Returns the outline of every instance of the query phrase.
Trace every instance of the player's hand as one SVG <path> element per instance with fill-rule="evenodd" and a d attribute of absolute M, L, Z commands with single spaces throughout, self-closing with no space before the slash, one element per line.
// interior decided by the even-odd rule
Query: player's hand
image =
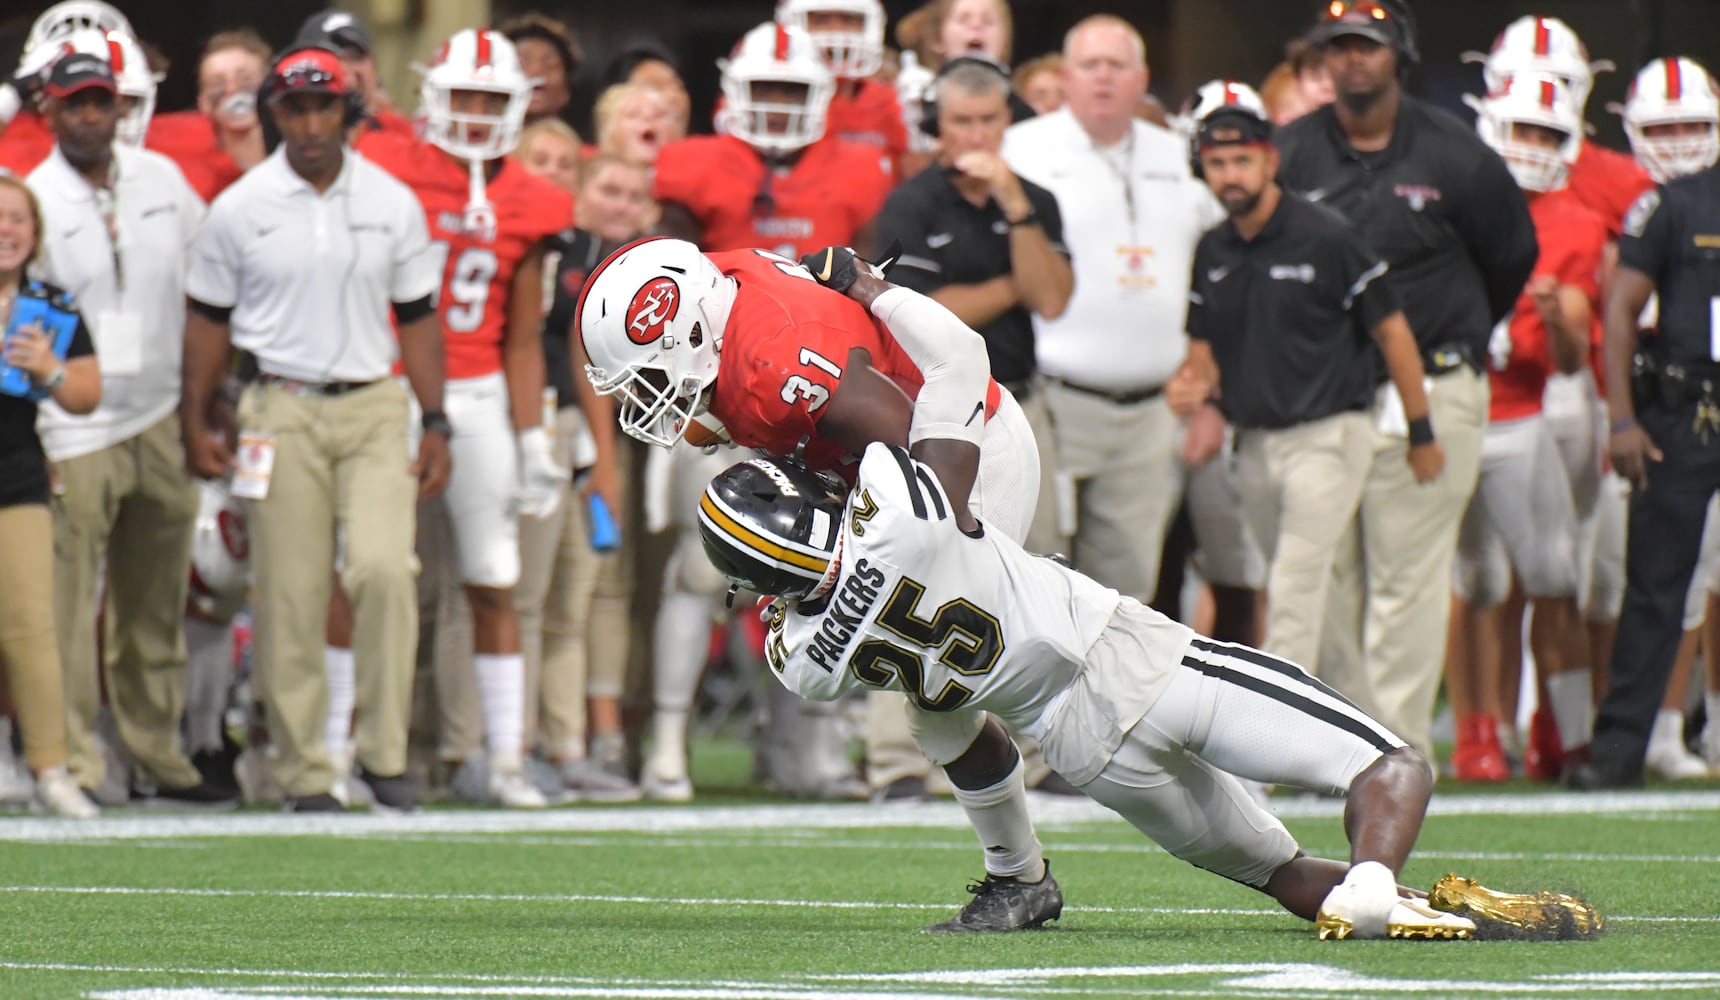
<path fill-rule="evenodd" d="M 1188 366 L 1184 366 L 1179 368 L 1165 388 L 1166 401 L 1175 415 L 1189 417 L 1204 406 L 1212 394 L 1212 387 Z"/>
<path fill-rule="evenodd" d="M 419 482 L 419 500 L 428 500 L 440 495 L 446 489 L 451 469 L 451 460 L 447 438 L 441 432 L 425 432 L 420 441 L 417 455 L 410 468 L 411 473 Z"/>
<path fill-rule="evenodd" d="M 1547 274 L 1538 274 L 1531 277 L 1525 286 L 1525 291 L 1537 307 L 1543 310 L 1557 306 L 1559 282 L 1555 275 Z"/>
<path fill-rule="evenodd" d="M 1635 424 L 1611 435 L 1609 443 L 1609 452 L 1614 469 L 1632 485 L 1633 489 L 1640 491 L 1648 488 L 1647 463 L 1651 461 L 1657 463 L 1663 460 L 1663 454 L 1643 429 Z"/>
<path fill-rule="evenodd" d="M 544 520 L 554 515 L 561 503 L 563 489 L 571 481 L 571 473 L 554 460 L 548 434 L 542 426 L 521 431 L 517 436 L 519 462 L 516 501 L 521 514 Z"/>
<path fill-rule="evenodd" d="M 1018 219 L 1032 212 L 1032 206 L 1026 197 L 1018 178 L 999 155 L 988 151 L 976 150 L 961 154 L 954 159 L 953 167 L 966 176 L 987 182 L 991 194 L 1009 219 Z"/>
<path fill-rule="evenodd" d="M 625 528 L 623 521 L 625 509 L 622 497 L 619 463 L 612 459 L 599 459 L 591 468 L 579 487 L 581 498 L 588 498 L 593 495 L 600 496 L 609 509 L 611 517 L 618 528 Z"/>
<path fill-rule="evenodd" d="M 863 274 L 882 280 L 884 275 L 881 269 L 859 257 L 851 247 L 830 246 L 802 257 L 800 263 L 809 271 L 818 283 L 836 291 L 846 293 Z"/>
<path fill-rule="evenodd" d="M 234 455 L 224 435 L 210 428 L 198 428 L 185 435 L 183 442 L 186 467 L 190 474 L 203 479 L 218 479 L 227 476 L 235 467 Z"/>
<path fill-rule="evenodd" d="M 1436 440 L 1425 444 L 1409 446 L 1406 459 L 1418 484 L 1426 484 L 1440 475 L 1445 465 L 1445 456 L 1441 445 Z"/>
<path fill-rule="evenodd" d="M 1183 447 L 1184 460 L 1191 467 L 1199 467 L 1218 455 L 1224 446 L 1227 423 L 1217 407 L 1203 406 L 1196 410 L 1185 428 Z"/>

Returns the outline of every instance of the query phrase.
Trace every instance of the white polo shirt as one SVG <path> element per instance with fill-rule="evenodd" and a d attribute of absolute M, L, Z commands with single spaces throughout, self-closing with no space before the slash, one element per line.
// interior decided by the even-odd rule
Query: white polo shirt
<path fill-rule="evenodd" d="M 171 159 L 117 142 L 113 148 L 112 229 L 94 190 L 56 148 L 25 180 L 40 202 L 44 219 L 39 275 L 71 292 L 91 331 L 102 376 L 102 398 L 96 410 L 86 415 L 71 415 L 49 400 L 39 407 L 38 429 L 49 458 L 62 460 L 92 453 L 134 437 L 173 412 L 179 401 L 184 318 L 185 268 L 206 208 Z"/>
<path fill-rule="evenodd" d="M 1098 149 L 1067 108 L 1012 125 L 1006 132 L 1001 154 L 1016 174 L 1048 189 L 1057 197 L 1075 280 L 1073 294 L 1064 313 L 1052 321 L 1034 315 L 1037 363 L 1041 372 L 1088 386 L 1119 392 L 1162 386 L 1186 357 L 1186 311 L 1194 251 L 1201 234 L 1224 219 L 1224 212 L 1205 184 L 1192 177 L 1187 144 L 1165 129 L 1136 120 L 1128 140 L 1109 150 Z"/>
<path fill-rule="evenodd" d="M 398 354 L 390 304 L 416 301 L 434 293 L 441 280 L 420 202 L 406 186 L 350 149 L 344 150 L 341 170 L 327 191 L 320 193 L 290 167 L 282 147 L 217 196 L 193 253 L 186 294 L 213 307 L 231 307 L 231 342 L 254 353 L 263 372 L 310 382 L 370 381 L 388 377 Z"/>

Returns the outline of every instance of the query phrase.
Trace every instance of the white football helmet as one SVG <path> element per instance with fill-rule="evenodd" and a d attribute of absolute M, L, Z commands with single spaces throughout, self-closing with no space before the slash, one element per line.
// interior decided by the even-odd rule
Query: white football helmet
<path fill-rule="evenodd" d="M 1201 86 L 1190 100 L 1181 115 L 1174 118 L 1191 138 L 1208 116 L 1222 108 L 1244 111 L 1263 121 L 1270 121 L 1263 100 L 1257 91 L 1248 84 L 1226 79 L 1215 79 Z"/>
<path fill-rule="evenodd" d="M 49 43 L 58 41 L 78 30 L 94 30 L 100 32 L 119 31 L 130 37 L 135 37 L 135 32 L 128 20 L 119 10 L 98 0 L 67 0 L 49 7 L 33 23 L 24 44 L 24 51 Z"/>
<path fill-rule="evenodd" d="M 118 94 L 132 100 L 132 107 L 118 120 L 115 138 L 131 146 L 142 146 L 155 107 L 158 78 L 150 71 L 144 51 L 130 34 L 121 29 L 76 28 L 46 40 L 25 51 L 20 63 L 20 73 L 40 77 L 62 56 L 73 52 L 94 55 L 108 62 L 116 80 Z"/>
<path fill-rule="evenodd" d="M 707 390 L 716 379 L 722 338 L 736 294 L 737 282 L 720 271 L 692 242 L 656 236 L 626 245 L 608 257 L 590 276 L 576 306 L 576 323 L 588 356 L 587 374 L 598 394 L 618 397 L 618 423 L 626 433 L 645 442 L 670 449 L 682 435 L 689 420 L 706 412 Z"/>
<path fill-rule="evenodd" d="M 1689 58 L 1679 57 L 1670 59 L 1658 59 L 1645 66 L 1636 77 L 1623 105 L 1612 107 L 1622 115 L 1624 127 L 1637 161 L 1660 183 L 1701 171 L 1720 161 L 1720 86 L 1705 68 Z M 1647 128 L 1674 125 L 1704 125 L 1701 133 L 1675 136 L 1649 136 Z"/>
<path fill-rule="evenodd" d="M 190 573 L 190 603 L 200 614 L 218 623 L 226 623 L 243 606 L 250 581 L 248 527 L 244 504 L 232 496 L 226 481 L 201 480 L 198 513 L 195 522 Z"/>
<path fill-rule="evenodd" d="M 423 75 L 420 93 L 426 140 L 455 156 L 468 160 L 488 161 L 508 154 L 517 145 L 532 92 L 532 82 L 523 72 L 514 44 L 499 32 L 486 29 L 463 29 L 448 39 L 428 66 L 415 66 Z M 456 91 L 477 91 L 500 94 L 508 100 L 501 115 L 454 112 L 451 95 Z"/>
<path fill-rule="evenodd" d="M 1501 90 L 1509 77 L 1528 72 L 1544 73 L 1560 78 L 1571 91 L 1579 116 L 1583 113 L 1592 90 L 1594 74 L 1616 68 L 1610 61 L 1590 61 L 1588 51 L 1575 32 L 1562 20 L 1549 17 L 1525 16 L 1510 23 L 1497 37 L 1488 53 L 1468 52 L 1461 57 L 1468 63 L 1482 62 L 1486 89 L 1490 94 Z"/>
<path fill-rule="evenodd" d="M 718 60 L 724 102 L 722 130 L 762 151 L 779 154 L 797 151 L 820 139 L 824 133 L 828 106 L 835 90 L 834 78 L 813 40 L 804 32 L 769 21 L 747 32 L 727 60 Z M 805 97 L 797 102 L 760 101 L 754 97 L 754 85 L 771 83 L 798 85 L 806 89 Z"/>
<path fill-rule="evenodd" d="M 877 73 L 882 66 L 886 16 L 881 0 L 781 0 L 776 13 L 777 23 L 806 32 L 823 53 L 834 76 L 841 79 L 866 79 Z M 864 22 L 858 31 L 813 30 L 808 18 L 815 13 L 835 13 L 859 16 Z"/>
<path fill-rule="evenodd" d="M 1503 87 L 1478 102 L 1477 130 L 1481 138 L 1504 159 L 1514 178 L 1526 192 L 1546 192 L 1566 185 L 1570 168 L 1580 154 L 1583 132 L 1582 119 L 1571 90 L 1559 76 L 1542 73 L 1523 73 L 1506 78 Z M 1517 125 L 1536 125 L 1559 132 L 1564 138 L 1556 151 L 1519 139 L 1514 133 Z"/>

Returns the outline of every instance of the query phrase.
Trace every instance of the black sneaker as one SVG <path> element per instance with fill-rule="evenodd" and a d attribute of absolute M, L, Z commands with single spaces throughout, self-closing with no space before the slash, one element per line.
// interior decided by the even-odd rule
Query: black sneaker
<path fill-rule="evenodd" d="M 910 775 L 898 779 L 881 788 L 874 790 L 871 797 L 872 803 L 877 804 L 889 802 L 905 803 L 914 802 L 931 802 L 932 797 L 923 778 Z"/>
<path fill-rule="evenodd" d="M 1031 883 L 1012 877 L 987 874 L 983 881 L 969 884 L 966 889 L 975 896 L 952 920 L 924 928 L 929 933 L 1013 931 L 1040 928 L 1045 922 L 1060 918 L 1063 900 L 1058 882 L 1052 877 L 1047 861 L 1045 875 L 1040 881 Z"/>
<path fill-rule="evenodd" d="M 288 797 L 283 804 L 283 811 L 291 813 L 341 813 L 345 811 L 345 807 L 329 793 L 318 793 L 309 796 Z"/>
<path fill-rule="evenodd" d="M 196 785 L 180 788 L 157 787 L 152 795 L 139 799 L 134 799 L 134 804 L 216 811 L 237 809 L 242 804 L 237 788 L 223 787 L 205 779 Z"/>
<path fill-rule="evenodd" d="M 361 765 L 358 770 L 358 776 L 371 790 L 374 802 L 373 808 L 379 811 L 392 812 L 415 812 L 418 808 L 418 800 L 410 782 L 405 774 L 389 777 L 376 775 Z"/>

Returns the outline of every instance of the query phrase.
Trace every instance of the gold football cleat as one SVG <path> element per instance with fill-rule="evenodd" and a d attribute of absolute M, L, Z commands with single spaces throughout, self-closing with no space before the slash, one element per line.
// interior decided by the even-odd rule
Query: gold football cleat
<path fill-rule="evenodd" d="M 1385 936 L 1390 939 L 1407 940 L 1465 940 L 1473 936 L 1477 925 L 1462 916 L 1433 909 L 1420 899 L 1400 898 L 1393 907 L 1387 919 Z M 1317 940 L 1345 940 L 1356 936 L 1353 922 L 1342 910 L 1341 904 L 1323 907 L 1316 916 Z"/>
<path fill-rule="evenodd" d="M 1503 893 L 1488 889 L 1471 879 L 1448 873 L 1436 882 L 1426 901 L 1435 909 L 1467 917 L 1475 922 L 1482 938 L 1512 938 L 1542 940 L 1570 940 L 1594 937 L 1604 929 L 1604 921 L 1592 905 L 1577 897 L 1550 891 L 1522 894 Z"/>

